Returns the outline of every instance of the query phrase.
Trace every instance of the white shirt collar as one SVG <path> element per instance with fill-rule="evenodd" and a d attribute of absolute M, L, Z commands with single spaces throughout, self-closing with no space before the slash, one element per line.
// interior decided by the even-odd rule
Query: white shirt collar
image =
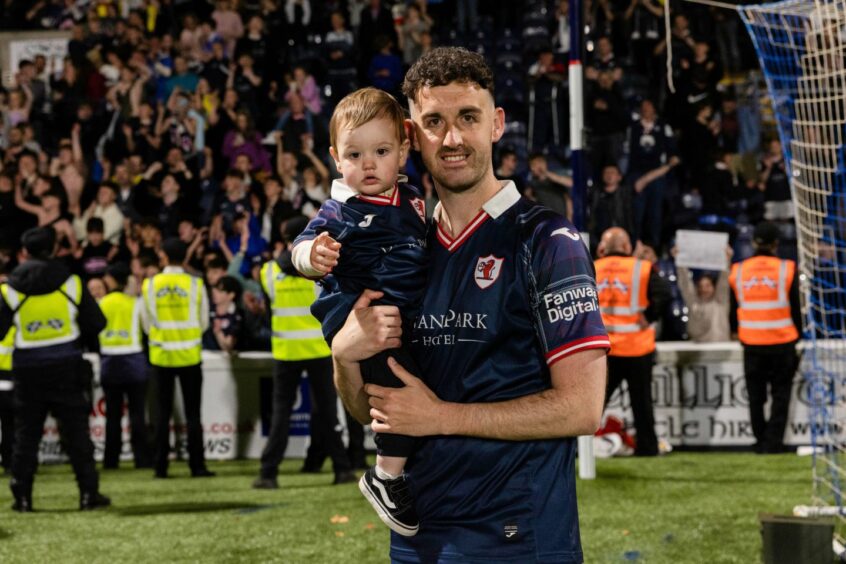
<path fill-rule="evenodd" d="M 521 197 L 519 192 L 516 187 L 515 183 L 511 180 L 501 181 L 501 189 L 487 201 L 482 205 L 482 209 L 493 219 L 496 219 L 511 207 L 518 202 Z M 438 202 L 433 212 L 433 217 L 436 222 L 440 222 L 444 212 L 441 202 Z"/>
<path fill-rule="evenodd" d="M 332 182 L 330 194 L 332 199 L 342 203 L 346 203 L 351 198 L 359 196 L 361 194 L 344 183 L 342 179 L 337 179 Z M 408 183 L 408 176 L 400 174 L 397 179 L 397 183 Z"/>
<path fill-rule="evenodd" d="M 161 273 L 163 273 L 167 274 L 172 273 L 184 273 L 184 269 L 182 267 L 176 266 L 165 266 Z"/>

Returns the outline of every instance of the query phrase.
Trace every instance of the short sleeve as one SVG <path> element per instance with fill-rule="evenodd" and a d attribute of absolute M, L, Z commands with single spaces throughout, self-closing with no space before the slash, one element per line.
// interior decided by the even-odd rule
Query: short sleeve
<path fill-rule="evenodd" d="M 344 220 L 342 210 L 342 204 L 334 200 L 329 199 L 322 204 L 316 216 L 310 220 L 303 232 L 294 240 L 294 246 L 304 241 L 316 239 L 317 235 L 325 231 L 329 232 L 330 235 L 337 240 L 340 233 L 343 229 L 343 224 Z"/>
<path fill-rule="evenodd" d="M 560 216 L 550 216 L 535 227 L 531 243 L 530 286 L 533 290 L 533 303 L 538 335 L 542 342 L 547 364 L 551 365 L 571 354 L 590 349 L 610 349 L 610 342 L 600 314 L 598 301 L 594 266 L 584 241 L 575 227 Z"/>

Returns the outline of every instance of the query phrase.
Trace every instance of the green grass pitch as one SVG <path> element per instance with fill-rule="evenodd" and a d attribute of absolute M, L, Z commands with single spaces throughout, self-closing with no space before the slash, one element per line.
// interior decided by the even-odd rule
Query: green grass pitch
<path fill-rule="evenodd" d="M 258 471 L 257 460 L 210 464 L 219 476 L 208 479 L 189 479 L 185 463 L 173 463 L 170 480 L 153 480 L 150 471 L 121 470 L 102 473 L 102 491 L 113 498 L 113 508 L 90 513 L 77 512 L 78 496 L 69 465 L 42 467 L 37 478 L 34 499 L 36 513 L 21 515 L 10 511 L 11 493 L 0 489 L 0 562 L 6 563 L 209 563 L 213 562 L 348 563 L 387 563 L 388 533 L 353 484 L 332 486 L 328 463 L 321 475 L 299 474 L 300 461 L 288 461 L 282 466 L 279 491 L 259 491 L 249 488 Z M 789 513 L 794 504 L 807 503 L 810 496 L 810 459 L 793 455 L 763 456 L 730 453 L 675 453 L 662 458 L 597 460 L 597 480 L 578 483 L 582 533 L 586 562 L 711 563 L 750 563 L 760 561 L 761 544 L 757 512 Z"/>

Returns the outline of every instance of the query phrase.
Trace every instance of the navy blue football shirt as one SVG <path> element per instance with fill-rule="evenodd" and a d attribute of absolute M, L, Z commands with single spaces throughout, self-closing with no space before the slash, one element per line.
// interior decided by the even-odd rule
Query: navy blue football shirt
<path fill-rule="evenodd" d="M 552 387 L 549 366 L 571 354 L 588 349 L 611 347 L 598 308 L 593 262 L 578 232 L 568 221 L 548 209 L 522 198 L 511 181 L 486 203 L 477 217 L 454 239 L 439 227 L 430 231 L 430 276 L 421 312 L 414 324 L 412 345 L 425 381 L 442 400 L 463 403 L 501 401 L 538 393 Z M 432 437 L 422 440 L 406 466 L 421 522 L 420 532 L 412 538 L 392 534 L 391 558 L 397 562 L 582 562 L 574 471 L 575 439 L 524 441 L 504 441 L 465 437 Z"/>
<path fill-rule="evenodd" d="M 330 199 L 323 203 L 317 215 L 293 244 L 313 239 L 322 232 L 328 232 L 331 237 L 342 244 L 339 261 L 332 273 L 321 280 L 322 292 L 311 308 L 311 312 L 321 323 L 324 336 L 329 342 L 343 325 L 356 300 L 365 289 L 384 291 L 380 304 L 398 306 L 404 318 L 412 318 L 417 314 L 425 287 L 428 261 L 426 250 L 426 220 L 424 200 L 415 187 L 404 183 L 405 177 L 400 177 L 400 182 L 390 197 L 358 194 L 339 180 L 333 182 Z"/>

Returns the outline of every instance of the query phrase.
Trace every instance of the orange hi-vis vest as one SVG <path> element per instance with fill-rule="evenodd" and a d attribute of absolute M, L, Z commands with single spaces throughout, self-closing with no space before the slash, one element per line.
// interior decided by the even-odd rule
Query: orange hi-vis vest
<path fill-rule="evenodd" d="M 737 299 L 738 336 L 743 345 L 778 345 L 796 341 L 799 337 L 798 331 L 793 322 L 789 298 L 789 294 L 795 273 L 795 263 L 790 260 L 784 260 L 770 256 L 754 256 L 732 266 L 729 281 Z"/>
<path fill-rule="evenodd" d="M 630 257 L 620 256 L 608 256 L 595 261 L 597 286 L 601 316 L 608 332 L 611 344 L 610 356 L 627 357 L 643 356 L 652 353 L 655 349 L 655 331 L 653 327 L 642 328 L 640 322 L 642 314 L 649 305 L 648 294 L 648 283 L 652 266 L 651 262 Z"/>

